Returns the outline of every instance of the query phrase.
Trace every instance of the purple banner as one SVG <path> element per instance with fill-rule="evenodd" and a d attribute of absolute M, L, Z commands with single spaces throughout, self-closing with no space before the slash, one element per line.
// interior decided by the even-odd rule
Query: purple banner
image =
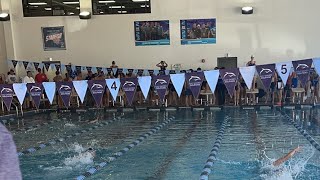
<path fill-rule="evenodd" d="M 10 109 L 13 98 L 14 93 L 12 84 L 0 84 L 0 94 L 4 103 L 6 106 L 8 110 L 9 112 L 10 110 Z"/>
<path fill-rule="evenodd" d="M 229 69 L 222 69 L 218 72 L 220 72 L 221 79 L 222 78 L 225 85 L 227 89 L 230 96 L 233 96 L 235 90 L 235 86 L 238 80 L 239 73 L 239 69 L 237 68 L 233 68 Z"/>
<path fill-rule="evenodd" d="M 29 92 L 31 97 L 34 102 L 37 109 L 39 109 L 40 104 L 41 96 L 43 92 L 43 87 L 42 83 L 28 83 L 27 86 L 28 92 Z"/>
<path fill-rule="evenodd" d="M 122 90 L 125 92 L 127 99 L 129 105 L 131 106 L 133 101 L 135 92 L 136 92 L 136 88 L 138 83 L 138 79 L 136 78 L 122 78 L 121 81 L 122 86 Z"/>
<path fill-rule="evenodd" d="M 57 82 L 56 85 L 58 92 L 60 95 L 65 106 L 68 107 L 70 106 L 70 100 L 73 87 L 73 83 L 71 82 Z"/>
<path fill-rule="evenodd" d="M 312 63 L 312 59 L 308 59 L 304 60 L 292 61 L 293 66 L 299 80 L 300 80 L 302 86 L 303 88 L 306 84 L 306 83 L 308 80 L 309 75 Z"/>
<path fill-rule="evenodd" d="M 170 79 L 170 76 L 168 75 L 161 75 L 157 76 L 153 76 L 152 79 L 152 83 L 154 87 L 158 94 L 160 100 L 163 101 L 164 101 L 164 100 L 169 83 Z"/>
<path fill-rule="evenodd" d="M 204 78 L 204 73 L 202 72 L 194 72 L 192 73 L 186 73 L 186 80 L 188 83 L 191 91 L 194 97 L 194 98 L 198 98 Z"/>
<path fill-rule="evenodd" d="M 271 83 L 273 75 L 274 77 L 275 69 L 275 64 L 267 64 L 265 65 L 260 65 L 256 66 L 256 69 L 262 82 L 264 86 L 265 90 L 269 90 Z"/>
<path fill-rule="evenodd" d="M 89 88 L 92 95 L 95 101 L 97 106 L 100 107 L 102 102 L 102 100 L 105 90 L 106 85 L 106 81 L 104 80 L 90 80 L 92 81 L 88 81 L 88 88 Z"/>

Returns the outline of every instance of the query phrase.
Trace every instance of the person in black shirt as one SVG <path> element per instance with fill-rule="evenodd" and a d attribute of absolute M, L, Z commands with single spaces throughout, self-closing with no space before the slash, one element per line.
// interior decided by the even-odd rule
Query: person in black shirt
<path fill-rule="evenodd" d="M 164 70 L 162 71 L 166 70 L 167 66 L 168 68 L 168 65 L 165 61 L 161 61 L 161 62 L 156 65 L 156 66 L 160 68 L 160 70 Z"/>
<path fill-rule="evenodd" d="M 254 56 L 251 56 L 251 60 L 247 63 L 247 66 L 255 66 L 256 65 L 256 61 L 254 60 Z"/>

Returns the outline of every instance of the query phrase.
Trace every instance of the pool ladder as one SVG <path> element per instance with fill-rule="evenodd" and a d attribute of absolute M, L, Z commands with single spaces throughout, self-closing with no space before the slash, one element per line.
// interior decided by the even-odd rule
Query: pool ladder
<path fill-rule="evenodd" d="M 19 116 L 19 108 L 18 107 L 19 105 L 15 104 L 18 103 L 19 104 L 16 99 L 13 99 L 12 104 L 11 102 L 11 106 L 14 106 L 16 113 L 17 116 Z M 1 98 L 1 105 L 3 114 L 5 111 L 5 107 L 4 102 Z M 21 114 L 22 117 L 24 114 L 23 110 L 22 105 L 20 105 Z M 10 113 L 10 110 L 9 111 Z"/>

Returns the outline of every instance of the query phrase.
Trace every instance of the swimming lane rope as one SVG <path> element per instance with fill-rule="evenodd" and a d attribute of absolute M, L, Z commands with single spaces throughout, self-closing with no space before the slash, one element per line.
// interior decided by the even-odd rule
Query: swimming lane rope
<path fill-rule="evenodd" d="M 230 117 L 225 117 L 220 129 L 217 135 L 217 137 L 214 144 L 212 149 L 207 160 L 205 165 L 203 169 L 199 179 L 202 180 L 208 180 L 209 176 L 210 172 L 211 174 L 211 169 L 216 159 L 217 154 L 220 147 L 221 143 L 225 130 L 227 124 Z"/>
<path fill-rule="evenodd" d="M 300 126 L 287 114 L 282 110 L 281 112 L 287 120 L 291 122 L 296 129 L 309 141 L 311 145 L 315 147 L 319 152 L 320 150 L 320 145 L 308 134 L 306 130 L 304 130 L 302 126 Z"/>
<path fill-rule="evenodd" d="M 172 117 L 170 118 L 159 125 L 154 127 L 151 129 L 146 133 L 142 135 L 136 140 L 121 150 L 108 157 L 108 161 L 104 162 L 101 163 L 93 167 L 89 168 L 89 170 L 76 178 L 76 180 L 83 180 L 86 178 L 91 176 L 101 169 L 117 159 L 123 155 L 131 149 L 139 144 L 145 139 L 152 135 L 164 127 L 168 124 L 173 120 L 176 118 L 174 117 Z"/>
<path fill-rule="evenodd" d="M 95 125 L 89 128 L 85 129 L 82 130 L 73 134 L 69 135 L 67 135 L 63 137 L 57 139 L 51 140 L 47 143 L 43 143 L 36 147 L 32 147 L 25 150 L 26 151 L 18 152 L 18 155 L 19 157 L 25 155 L 33 153 L 42 149 L 49 146 L 62 142 L 70 138 L 78 136 L 84 133 L 86 133 L 95 129 L 105 126 L 121 119 L 125 115 L 123 115 L 118 117 L 111 120 L 102 122 Z"/>

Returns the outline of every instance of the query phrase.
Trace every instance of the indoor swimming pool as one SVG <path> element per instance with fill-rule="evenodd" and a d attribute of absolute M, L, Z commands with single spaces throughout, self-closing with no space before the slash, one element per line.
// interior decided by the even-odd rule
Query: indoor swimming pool
<path fill-rule="evenodd" d="M 191 179 L 246 179 L 283 179 L 316 180 L 320 179 L 320 147 L 316 145 L 320 142 L 320 108 L 313 108 L 296 110 L 290 109 L 250 109 L 246 110 L 232 107 L 226 107 L 221 110 L 217 109 L 208 110 L 198 109 L 181 109 L 172 111 L 141 110 L 129 112 L 115 112 L 100 110 L 91 110 L 80 112 L 67 112 L 63 113 L 49 112 L 36 114 L 4 122 L 6 127 L 12 132 L 17 148 L 24 180 L 44 179 L 48 180 L 65 179 L 118 179 L 124 180 L 165 179 L 172 180 Z M 278 168 L 271 167 L 272 162 L 286 154 L 297 146 L 302 146 L 302 150 Z M 301 133 L 290 121 L 297 123 L 304 133 L 311 135 L 311 139 Z M 96 155 L 87 152 L 88 148 L 92 148 Z"/>

